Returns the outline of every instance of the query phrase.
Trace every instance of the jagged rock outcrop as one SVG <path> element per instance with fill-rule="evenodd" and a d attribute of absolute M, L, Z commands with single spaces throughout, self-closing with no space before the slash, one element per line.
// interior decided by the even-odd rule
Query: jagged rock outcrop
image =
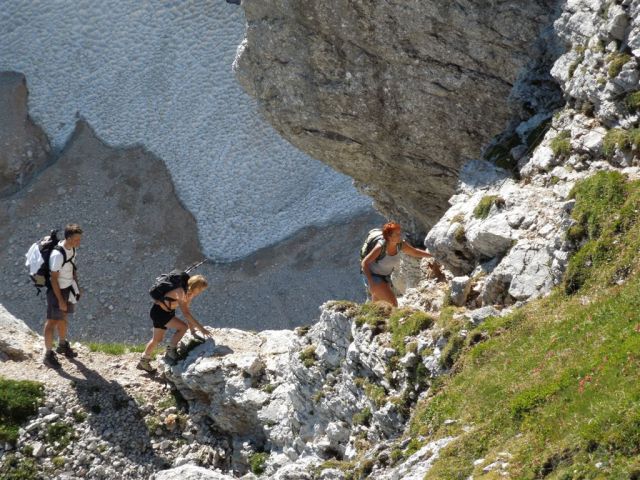
<path fill-rule="evenodd" d="M 425 241 L 440 260 L 457 276 L 452 282 L 453 301 L 457 304 L 471 306 L 512 303 L 543 295 L 561 280 L 571 254 L 580 244 L 581 238 L 569 238 L 565 232 L 576 222 L 570 216 L 574 201 L 569 196 L 574 184 L 599 170 L 619 170 L 637 179 L 640 172 L 640 142 L 637 131 L 640 107 L 640 94 L 637 40 L 640 36 L 640 1 L 608 2 L 601 0 L 581 0 L 566 3 L 559 18 L 554 23 L 555 32 L 567 48 L 550 70 L 564 94 L 566 105 L 540 109 L 528 121 L 516 122 L 486 149 L 486 156 L 507 169 L 482 161 L 469 162 L 463 169 L 457 194 L 450 199 L 451 207 L 429 233 Z"/>
<path fill-rule="evenodd" d="M 304 478 L 291 476 L 304 474 L 327 459 L 354 459 L 361 450 L 382 443 L 387 451 L 403 430 L 410 407 L 417 399 L 418 392 L 427 387 L 431 378 L 443 371 L 438 359 L 446 342 L 436 330 L 426 329 L 416 336 L 407 337 L 404 341 L 414 345 L 401 355 L 391 345 L 391 333 L 379 331 L 373 324 L 354 322 L 355 304 L 336 303 L 323 306 L 318 322 L 308 329 L 252 333 L 235 330 L 215 330 L 216 345 L 209 341 L 193 349 L 184 361 L 165 370 L 166 376 L 190 403 L 190 415 L 195 423 L 208 425 L 217 435 L 230 438 L 233 455 L 231 467 L 238 475 L 248 471 L 249 458 L 263 450 L 270 454 L 263 467 L 271 479 Z M 423 476 L 429 464 L 429 460 L 446 441 L 423 452 L 404 467 L 409 470 L 419 463 Z M 401 478 L 390 474 L 387 478 Z"/>
<path fill-rule="evenodd" d="M 14 193 L 23 186 L 51 160 L 51 151 L 48 139 L 42 129 L 33 122 L 28 113 L 27 97 L 28 93 L 24 75 L 14 72 L 0 72 L 0 137 L 0 197 Z"/>
<path fill-rule="evenodd" d="M 446 209 L 446 201 L 454 192 L 459 169 L 467 161 L 478 156 L 482 145 L 504 128 L 510 116 L 507 100 L 521 70 L 538 53 L 535 40 L 556 14 L 556 0 L 493 2 L 386 2 L 342 1 L 326 3 L 309 1 L 245 0 L 241 4 L 247 20 L 246 34 L 235 61 L 235 73 L 246 91 L 258 99 L 263 113 L 281 134 L 299 148 L 354 178 L 361 191 L 373 197 L 378 210 L 403 222 L 409 231 L 426 232 Z"/>

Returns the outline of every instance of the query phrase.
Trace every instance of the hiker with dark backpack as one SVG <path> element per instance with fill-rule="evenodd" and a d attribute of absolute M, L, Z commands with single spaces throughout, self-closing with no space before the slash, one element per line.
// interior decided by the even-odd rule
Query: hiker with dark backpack
<path fill-rule="evenodd" d="M 212 335 L 192 315 L 189 308 L 192 300 L 207 288 L 208 284 L 204 276 L 200 275 L 189 276 L 188 271 L 175 271 L 159 276 L 150 291 L 154 302 L 150 312 L 150 316 L 153 324 L 153 332 L 151 340 L 147 344 L 142 357 L 136 367 L 152 374 L 157 370 L 151 366 L 151 356 L 156 347 L 164 338 L 167 328 L 171 328 L 176 330 L 171 339 L 165 355 L 165 360 L 172 365 L 177 359 L 177 346 L 189 327 L 194 335 L 196 329 L 206 336 Z M 179 307 L 188 323 L 176 316 L 176 310 Z"/>
<path fill-rule="evenodd" d="M 365 285 L 371 296 L 372 302 L 385 301 L 397 307 L 397 299 L 392 288 L 391 275 L 394 269 L 399 265 L 402 253 L 418 258 L 428 258 L 433 256 L 427 251 L 415 248 L 402 239 L 402 231 L 400 225 L 394 222 L 389 222 L 384 225 L 382 229 L 375 229 L 370 232 L 361 250 L 361 268 L 365 281 Z"/>
<path fill-rule="evenodd" d="M 39 292 L 41 288 L 46 287 L 46 300 L 47 308 L 44 332 L 45 353 L 43 363 L 52 368 L 60 368 L 61 364 L 53 350 L 53 337 L 56 330 L 58 334 L 58 346 L 55 351 L 72 359 L 78 355 L 71 347 L 67 339 L 67 316 L 74 312 L 75 305 L 80 297 L 80 292 L 76 264 L 76 249 L 80 246 L 83 230 L 76 224 L 68 224 L 65 228 L 63 241 L 58 242 L 57 233 L 54 229 L 49 236 L 32 245 L 27 255 L 27 264 L 30 268 L 31 277 Z"/>

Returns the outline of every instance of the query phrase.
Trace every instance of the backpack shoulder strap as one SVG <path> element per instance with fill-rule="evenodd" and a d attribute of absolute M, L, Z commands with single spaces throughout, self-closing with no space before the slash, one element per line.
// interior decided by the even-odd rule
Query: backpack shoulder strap
<path fill-rule="evenodd" d="M 66 252 L 64 248 L 61 245 L 57 244 L 59 245 L 55 245 L 52 250 L 55 250 L 61 253 L 63 257 L 63 265 L 68 262 Z"/>
<path fill-rule="evenodd" d="M 378 242 L 381 243 L 381 249 L 380 253 L 377 258 L 376 261 L 383 259 L 386 255 L 387 245 L 387 243 L 383 236 Z"/>

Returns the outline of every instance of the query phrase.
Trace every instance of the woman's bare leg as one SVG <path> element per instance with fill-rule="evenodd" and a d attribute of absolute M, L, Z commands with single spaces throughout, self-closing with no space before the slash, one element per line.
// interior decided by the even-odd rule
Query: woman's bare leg
<path fill-rule="evenodd" d="M 173 347 L 176 347 L 186 332 L 188 327 L 186 323 L 181 320 L 177 317 L 174 317 L 165 325 L 169 328 L 175 329 L 176 331 L 170 341 L 170 345 Z"/>
<path fill-rule="evenodd" d="M 144 351 L 143 356 L 145 358 L 151 358 L 153 352 L 158 344 L 163 340 L 166 330 L 158 328 L 153 328 L 153 334 L 152 338 L 148 343 Z"/>
<path fill-rule="evenodd" d="M 395 307 L 399 306 L 398 305 L 396 297 L 391 288 L 390 284 L 384 282 L 382 283 L 373 284 L 370 290 L 373 302 L 380 301 L 384 301 L 389 303 Z"/>

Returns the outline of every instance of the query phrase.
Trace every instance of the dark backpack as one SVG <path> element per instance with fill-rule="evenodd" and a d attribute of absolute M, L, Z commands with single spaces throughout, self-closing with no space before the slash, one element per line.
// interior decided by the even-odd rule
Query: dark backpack
<path fill-rule="evenodd" d="M 160 301 L 164 301 L 167 293 L 175 289 L 182 288 L 186 294 L 189 277 L 191 276 L 185 271 L 177 270 L 172 270 L 171 272 L 163 274 L 157 277 L 149 291 L 150 296 L 155 300 Z"/>
<path fill-rule="evenodd" d="M 63 255 L 63 266 L 67 263 L 71 262 L 75 271 L 76 267 L 73 259 L 75 256 L 75 248 L 74 251 L 74 255 L 69 259 L 67 259 L 66 252 L 64 248 L 58 245 L 59 241 L 57 234 L 57 230 L 52 230 L 50 234 L 44 237 L 36 243 L 38 249 L 42 258 L 42 263 L 35 274 L 29 275 L 30 279 L 37 290 L 38 295 L 43 287 L 51 288 L 51 274 L 49 262 L 51 254 L 55 249 Z"/>
<path fill-rule="evenodd" d="M 172 270 L 171 272 L 162 274 L 157 277 L 149 291 L 150 296 L 157 301 L 165 302 L 167 293 L 177 288 L 182 288 L 186 294 L 188 287 L 188 281 L 190 277 L 188 273 L 207 261 L 206 259 L 190 266 L 184 270 Z"/>

